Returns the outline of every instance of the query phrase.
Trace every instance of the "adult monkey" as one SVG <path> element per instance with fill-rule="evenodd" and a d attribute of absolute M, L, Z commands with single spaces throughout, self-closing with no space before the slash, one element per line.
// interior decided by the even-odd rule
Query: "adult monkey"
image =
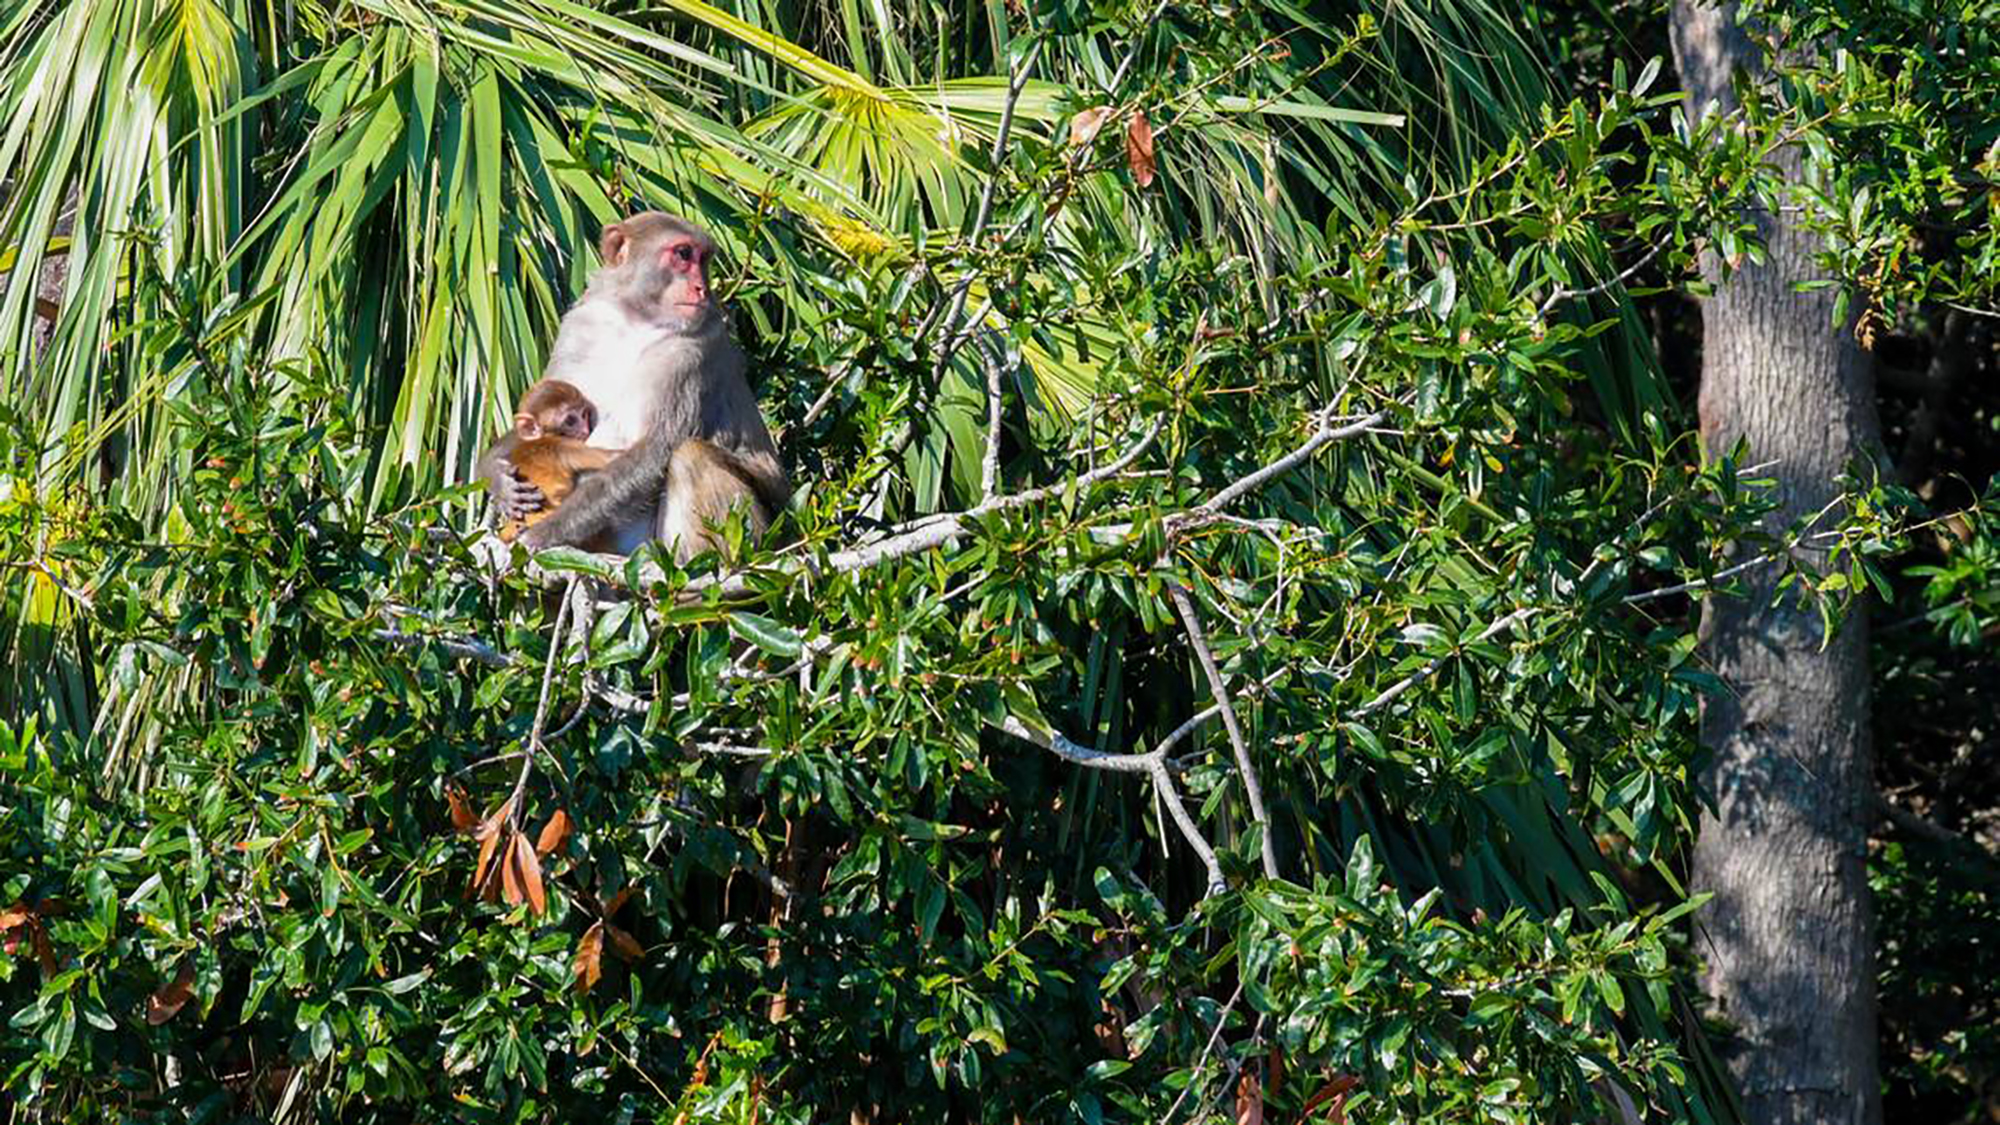
<path fill-rule="evenodd" d="M 715 245 L 703 230 L 685 219 L 649 211 L 603 230 L 600 240 L 601 266 L 576 304 L 563 317 L 544 377 L 573 383 L 597 407 L 598 421 L 588 440 L 591 446 L 625 451 L 602 470 L 583 479 L 556 511 L 522 532 L 518 540 L 530 549 L 599 541 L 624 554 L 652 538 L 669 544 L 680 562 L 716 545 L 708 526 L 721 522 L 735 504 L 747 502 L 750 525 L 761 533 L 790 494 L 776 448 L 746 380 L 744 356 L 732 338 L 726 317 L 711 295 L 707 275 Z M 545 497 L 503 457 L 485 467 L 500 518 L 515 521 L 543 507 Z"/>

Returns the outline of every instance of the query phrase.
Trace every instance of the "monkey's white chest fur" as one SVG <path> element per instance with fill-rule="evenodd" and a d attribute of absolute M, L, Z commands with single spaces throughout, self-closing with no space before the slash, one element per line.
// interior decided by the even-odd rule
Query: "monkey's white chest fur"
<path fill-rule="evenodd" d="M 624 316 L 590 316 L 591 324 L 576 326 L 587 330 L 570 332 L 568 322 L 551 359 L 548 374 L 576 385 L 598 409 L 598 425 L 588 438 L 589 446 L 620 450 L 635 444 L 646 432 L 659 405 L 657 400 L 665 387 L 659 371 L 679 358 L 671 353 L 687 351 L 687 362 L 698 362 L 699 348 L 687 339 L 652 325 L 637 323 Z"/>

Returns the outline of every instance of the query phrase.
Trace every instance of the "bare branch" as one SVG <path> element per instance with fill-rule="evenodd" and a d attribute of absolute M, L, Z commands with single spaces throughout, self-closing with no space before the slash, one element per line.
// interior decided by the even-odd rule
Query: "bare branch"
<path fill-rule="evenodd" d="M 770 757 L 778 753 L 774 748 L 717 743 L 687 743 L 686 748 L 702 754 L 756 758 Z"/>
<path fill-rule="evenodd" d="M 1620 603 L 1630 605 L 1702 590 L 1742 573 L 1778 562 L 1787 556 L 1788 551 L 1778 550 L 1728 567 L 1707 578 L 1688 581 L 1672 586 L 1625 595 Z"/>
<path fill-rule="evenodd" d="M 1148 772 L 1154 783 L 1155 790 L 1167 808 L 1191 849 L 1195 851 L 1203 864 L 1207 879 L 1205 897 L 1211 897 L 1227 889 L 1215 852 L 1202 835 L 1185 806 L 1171 775 L 1159 759 L 1149 759 L 1150 767 Z"/>
<path fill-rule="evenodd" d="M 994 355 L 991 347 L 981 340 L 980 347 L 986 366 L 988 407 L 987 430 L 987 443 L 982 462 L 982 501 L 992 501 L 998 493 L 1000 468 L 1000 447 L 1003 419 L 1002 388 L 1002 357 Z"/>
<path fill-rule="evenodd" d="M 1272 480 L 1301 465 L 1328 444 L 1364 433 L 1388 417 L 1385 411 L 1371 413 L 1337 428 L 1333 426 L 1333 406 L 1322 413 L 1314 433 L 1301 445 L 1279 459 L 1225 487 L 1195 510 L 1202 513 L 1219 511 L 1246 495 L 1262 488 Z"/>
<path fill-rule="evenodd" d="M 1042 732 L 1031 727 L 1010 713 L 995 724 L 1000 730 L 1042 748 L 1069 762 L 1091 768 L 1124 773 L 1148 773 L 1159 758 L 1158 751 L 1135 755 L 1098 751 L 1074 742 L 1058 732 Z"/>
<path fill-rule="evenodd" d="M 1537 317 L 1546 317 L 1556 305 L 1566 300 L 1595 296 L 1606 292 L 1628 280 L 1639 272 L 1663 251 L 1669 243 L 1665 240 L 1656 243 L 1643 255 L 1628 267 L 1601 283 L 1580 289 L 1559 287 L 1538 307 Z"/>
<path fill-rule="evenodd" d="M 990 220 L 994 197 L 1005 157 L 1017 104 L 1042 46 L 1039 41 L 1032 46 L 1011 80 L 990 156 L 992 171 L 983 186 L 979 205 L 967 241 L 968 246 L 976 248 Z M 933 378 L 941 377 L 958 345 L 957 325 L 976 274 L 970 270 L 955 286 L 947 302 L 938 307 L 949 309 L 942 320 L 947 342 L 934 366 Z M 917 343 L 926 339 L 936 323 L 937 309 L 919 325 L 915 335 Z"/>
<path fill-rule="evenodd" d="M 1253 819 L 1259 829 L 1262 862 L 1267 879 L 1278 880 L 1280 875 L 1271 833 L 1271 827 L 1258 775 L 1255 769 L 1225 681 L 1216 663 L 1195 607 L 1180 583 L 1169 583 L 1168 593 L 1176 608 L 1217 703 L 1235 755 L 1238 770 L 1243 779 Z"/>
<path fill-rule="evenodd" d="M 1158 749 L 1137 755 L 1100 752 L 1076 743 L 1057 732 L 1040 732 L 1009 713 L 994 725 L 1002 731 L 1046 750 L 1067 761 L 1090 768 L 1122 773 L 1143 773 L 1150 778 L 1156 791 L 1190 847 L 1203 863 L 1207 879 L 1206 896 L 1219 893 L 1226 888 L 1215 852 L 1203 836 L 1186 808 Z"/>
<path fill-rule="evenodd" d="M 508 801 L 514 822 L 519 825 L 522 815 L 520 800 L 537 754 L 543 750 L 542 735 L 547 715 L 555 668 L 566 640 L 564 628 L 579 584 L 578 580 L 572 579 L 559 604 L 551 632 L 549 653 L 545 665 L 536 708 L 525 745 L 522 766 Z"/>
<path fill-rule="evenodd" d="M 1362 718 L 1379 711 L 1404 693 L 1428 679 L 1438 671 L 1448 659 L 1459 654 L 1454 652 L 1438 656 L 1414 672 L 1395 683 L 1353 712 L 1353 718 Z M 1521 607 L 1497 619 L 1479 634 L 1472 644 L 1489 640 L 1519 621 L 1525 620 L 1538 612 L 1537 607 Z"/>

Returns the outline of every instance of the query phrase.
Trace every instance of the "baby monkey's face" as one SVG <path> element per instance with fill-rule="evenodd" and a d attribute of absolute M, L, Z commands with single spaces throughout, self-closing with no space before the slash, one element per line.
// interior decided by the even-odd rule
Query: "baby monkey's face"
<path fill-rule="evenodd" d="M 573 404 L 553 413 L 545 423 L 546 432 L 577 440 L 583 440 L 589 437 L 596 424 L 595 410 L 587 404 Z"/>
<path fill-rule="evenodd" d="M 544 436 L 558 436 L 581 441 L 587 439 L 595 428 L 597 419 L 595 407 L 578 397 L 545 405 L 539 410 L 517 414 L 515 420 L 516 435 L 523 440 L 535 440 Z"/>

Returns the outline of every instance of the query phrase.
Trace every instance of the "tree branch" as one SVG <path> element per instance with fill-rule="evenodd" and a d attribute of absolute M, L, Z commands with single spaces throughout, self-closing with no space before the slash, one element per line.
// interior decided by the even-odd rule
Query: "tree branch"
<path fill-rule="evenodd" d="M 985 341 L 981 341 L 980 348 L 986 367 L 988 407 L 987 430 L 987 444 L 982 461 L 982 501 L 991 501 L 998 495 L 1000 467 L 1000 447 L 1003 419 L 1001 357 L 995 356 Z"/>
<path fill-rule="evenodd" d="M 1388 417 L 1386 410 L 1375 412 L 1338 427 L 1333 426 L 1335 406 L 1330 405 L 1321 414 L 1315 432 L 1301 445 L 1277 460 L 1225 487 L 1196 509 L 1199 514 L 1217 512 L 1302 464 L 1327 445 L 1365 432 Z"/>
<path fill-rule="evenodd" d="M 1259 829 L 1262 864 L 1267 878 L 1275 881 L 1280 877 L 1269 820 L 1259 778 L 1252 761 L 1225 681 L 1216 663 L 1195 607 L 1180 584 L 1170 582 L 1167 592 L 1182 620 L 1189 639 L 1219 707 L 1245 788 L 1253 819 Z"/>
<path fill-rule="evenodd" d="M 1606 292 L 1630 279 L 1658 256 L 1668 245 L 1666 239 L 1658 242 L 1631 265 L 1604 282 L 1580 289 L 1558 288 L 1544 301 L 1537 311 L 1538 317 L 1545 317 L 1558 304 L 1566 300 L 1595 296 Z"/>
<path fill-rule="evenodd" d="M 1167 807 L 1170 815 L 1180 829 L 1190 848 L 1195 851 L 1204 867 L 1207 880 L 1204 897 L 1211 897 L 1221 893 L 1227 889 L 1216 854 L 1202 835 L 1181 799 L 1176 785 L 1162 762 L 1157 759 L 1149 759 L 1149 772 L 1156 792 Z"/>
<path fill-rule="evenodd" d="M 1436 657 L 1417 670 L 1395 683 L 1352 713 L 1353 718 L 1363 718 L 1380 710 L 1412 688 L 1429 679 L 1451 658 L 1460 655 L 1460 649 L 1456 646 L 1453 651 Z M 1479 634 L 1472 643 L 1479 643 L 1489 640 L 1518 621 L 1526 619 L 1538 611 L 1536 607 L 1521 607 L 1497 619 Z"/>

